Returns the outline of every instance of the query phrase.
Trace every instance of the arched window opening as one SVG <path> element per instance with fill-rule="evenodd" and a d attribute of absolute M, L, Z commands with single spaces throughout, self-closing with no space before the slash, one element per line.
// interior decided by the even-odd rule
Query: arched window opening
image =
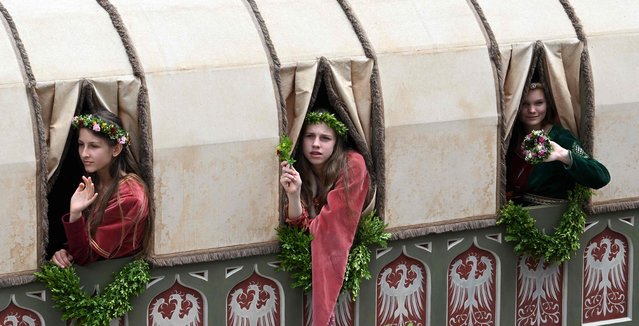
<path fill-rule="evenodd" d="M 513 46 L 506 55 L 508 67 L 504 80 L 504 128 L 506 155 L 506 198 L 525 205 L 561 203 L 567 201 L 569 192 L 578 184 L 595 189 L 605 186 L 611 180 L 607 169 L 582 148 L 580 140 L 591 138 L 590 124 L 583 121 L 591 107 L 582 108 L 584 93 L 581 89 L 583 72 L 582 61 L 583 44 L 577 40 L 544 42 L 538 41 L 532 44 Z M 528 140 L 535 131 L 544 134 L 539 142 Z M 544 163 L 535 163 L 533 157 L 539 155 Z M 530 148 L 524 150 L 524 139 Z"/>
<path fill-rule="evenodd" d="M 140 161 L 140 143 L 141 133 L 138 120 L 138 98 L 140 83 L 136 78 L 130 78 L 126 80 L 97 80 L 59 81 L 39 84 L 37 88 L 42 104 L 46 138 L 49 147 L 48 164 L 47 223 L 45 228 L 45 259 L 49 260 L 55 252 L 65 247 L 67 240 L 61 218 L 70 211 L 70 200 L 82 179 L 84 168 L 78 152 L 78 131 L 70 125 L 73 117 L 80 114 L 87 114 L 103 111 L 109 111 L 116 114 L 122 121 L 122 126 L 129 134 L 131 142 L 127 149 L 131 151 L 134 161 Z"/>
<path fill-rule="evenodd" d="M 282 86 L 280 90 L 286 102 L 286 112 L 288 124 L 286 128 L 288 135 L 295 144 L 295 148 L 299 151 L 297 141 L 307 112 L 318 107 L 324 107 L 334 111 L 336 116 L 348 127 L 348 146 L 358 151 L 364 158 L 371 180 L 371 189 L 366 212 L 375 208 L 377 203 L 383 201 L 383 191 L 379 191 L 380 183 L 383 183 L 383 172 L 379 162 L 383 159 L 383 130 L 373 130 L 375 122 L 371 119 L 375 115 L 381 116 L 381 112 L 372 112 L 382 108 L 372 104 L 371 78 L 373 69 L 373 59 L 329 59 L 321 57 L 318 61 L 297 63 L 293 65 L 281 68 Z M 377 214 L 383 217 L 383 212 L 378 210 Z M 372 148 L 377 148 L 374 154 Z"/>

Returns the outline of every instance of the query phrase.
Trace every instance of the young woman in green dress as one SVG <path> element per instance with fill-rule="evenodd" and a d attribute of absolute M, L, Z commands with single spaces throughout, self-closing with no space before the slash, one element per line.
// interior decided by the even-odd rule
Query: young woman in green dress
<path fill-rule="evenodd" d="M 578 140 L 567 130 L 558 123 L 557 113 L 550 100 L 548 102 L 544 85 L 540 83 L 531 83 L 519 109 L 507 155 L 507 197 L 516 201 L 532 204 L 542 204 L 567 199 L 568 193 L 578 183 L 589 188 L 598 189 L 606 185 L 610 180 L 609 172 L 604 165 L 594 159 L 583 150 Z M 542 130 L 550 139 L 551 153 L 542 163 L 533 165 L 525 161 L 521 146 L 524 137 L 534 130 Z"/>

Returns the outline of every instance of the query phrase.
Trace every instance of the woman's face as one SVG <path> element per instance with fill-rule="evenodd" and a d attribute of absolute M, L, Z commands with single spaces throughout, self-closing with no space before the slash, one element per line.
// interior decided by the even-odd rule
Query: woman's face
<path fill-rule="evenodd" d="M 518 120 L 526 126 L 527 131 L 538 130 L 543 128 L 543 121 L 546 115 L 547 105 L 544 93 L 542 89 L 533 89 L 528 92 L 518 112 Z"/>
<path fill-rule="evenodd" d="M 316 170 L 321 170 L 325 162 L 329 159 L 333 152 L 336 142 L 336 136 L 335 131 L 323 123 L 318 124 L 312 124 L 307 126 L 304 132 L 302 145 L 305 158 L 311 163 Z"/>
<path fill-rule="evenodd" d="M 118 146 L 112 146 L 103 138 L 86 128 L 80 128 L 78 142 L 78 151 L 86 172 L 89 173 L 97 173 L 100 175 L 107 172 L 113 160 L 119 153 Z"/>

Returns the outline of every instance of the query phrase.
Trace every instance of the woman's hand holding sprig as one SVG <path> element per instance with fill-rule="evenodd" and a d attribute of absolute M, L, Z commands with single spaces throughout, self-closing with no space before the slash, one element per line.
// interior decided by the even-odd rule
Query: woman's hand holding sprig
<path fill-rule="evenodd" d="M 301 187 L 302 183 L 299 173 L 295 170 L 293 166 L 289 165 L 287 161 L 281 162 L 282 172 L 281 176 L 280 181 L 283 187 L 289 198 L 292 196 L 296 196 L 299 197 L 301 191 Z"/>
<path fill-rule="evenodd" d="M 280 178 L 280 182 L 285 191 L 287 195 L 289 204 L 288 211 L 288 217 L 294 217 L 302 215 L 301 195 L 300 197 L 302 181 L 299 173 L 295 170 L 293 166 L 286 161 L 281 162 L 282 173 Z"/>
<path fill-rule="evenodd" d="M 91 205 L 96 199 L 98 195 L 95 191 L 95 186 L 90 177 L 83 176 L 82 181 L 78 186 L 74 194 L 72 195 L 70 203 L 70 211 L 69 222 L 73 222 L 80 218 L 83 211 Z"/>

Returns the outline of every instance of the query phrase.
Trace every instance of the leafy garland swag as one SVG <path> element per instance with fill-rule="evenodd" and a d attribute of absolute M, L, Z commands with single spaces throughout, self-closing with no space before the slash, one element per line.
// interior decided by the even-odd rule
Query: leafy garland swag
<path fill-rule="evenodd" d="M 357 298 L 360 288 L 360 284 L 363 279 L 371 279 L 371 274 L 368 267 L 371 259 L 371 253 L 370 246 L 386 247 L 391 234 L 384 231 L 386 226 L 376 215 L 374 211 L 360 219 L 353 243 L 349 254 L 342 291 L 349 291 L 353 299 Z M 307 231 L 300 228 L 283 225 L 276 230 L 281 247 L 281 252 L 277 255 L 281 262 L 279 270 L 288 271 L 293 281 L 291 285 L 294 288 L 301 288 L 305 294 L 311 290 L 312 285 L 311 242 L 313 238 Z"/>
<path fill-rule="evenodd" d="M 150 279 L 149 264 L 142 260 L 136 260 L 127 264 L 116 274 L 113 282 L 107 285 L 99 295 L 91 296 L 80 288 L 80 280 L 74 267 L 61 268 L 51 262 L 43 265 L 41 271 L 33 274 L 51 291 L 54 307 L 61 311 L 63 320 L 76 320 L 77 324 L 97 326 L 108 325 L 111 320 L 122 316 L 132 310 L 131 299 L 142 292 Z"/>
<path fill-rule="evenodd" d="M 590 189 L 580 185 L 576 185 L 575 189 L 569 193 L 569 201 L 567 209 L 562 215 L 559 225 L 552 235 L 541 233 L 537 228 L 534 220 L 526 209 L 509 201 L 500 212 L 500 216 L 496 223 L 500 225 L 505 225 L 506 229 L 505 241 L 515 245 L 514 251 L 521 255 L 529 255 L 538 259 L 543 257 L 546 262 L 554 262 L 561 263 L 570 259 L 571 254 L 580 247 L 580 237 L 584 230 L 586 215 L 581 207 L 589 200 L 591 193 Z"/>

